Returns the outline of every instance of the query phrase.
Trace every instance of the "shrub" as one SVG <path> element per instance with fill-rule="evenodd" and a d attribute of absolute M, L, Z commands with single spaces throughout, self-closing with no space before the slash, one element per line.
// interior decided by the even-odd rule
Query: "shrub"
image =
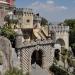
<path fill-rule="evenodd" d="M 1 27 L 0 34 L 1 35 L 8 38 L 11 42 L 12 46 L 14 47 L 15 42 L 14 44 L 15 40 L 15 38 L 16 34 L 14 30 L 8 27 L 3 27 L 2 29 Z"/>
<path fill-rule="evenodd" d="M 23 75 L 22 71 L 16 68 L 12 68 L 14 69 L 11 69 L 5 72 L 5 75 Z"/>
<path fill-rule="evenodd" d="M 60 68 L 54 64 L 48 69 L 54 73 L 54 75 L 69 75 L 68 72 Z"/>

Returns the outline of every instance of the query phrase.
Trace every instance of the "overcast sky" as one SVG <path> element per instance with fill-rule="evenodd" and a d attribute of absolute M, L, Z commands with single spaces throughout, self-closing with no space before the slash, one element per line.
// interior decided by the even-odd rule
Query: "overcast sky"
<path fill-rule="evenodd" d="M 31 8 L 36 12 L 38 12 L 43 16 L 47 18 L 50 22 L 57 22 L 64 21 L 66 19 L 71 18 L 75 18 L 75 0 L 16 0 L 16 6 L 18 7 Z"/>

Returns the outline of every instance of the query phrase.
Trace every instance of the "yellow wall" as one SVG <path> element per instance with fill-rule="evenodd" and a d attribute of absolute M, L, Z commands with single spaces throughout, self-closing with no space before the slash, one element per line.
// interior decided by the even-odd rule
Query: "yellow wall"
<path fill-rule="evenodd" d="M 33 15 L 31 14 L 24 14 L 23 17 L 23 23 L 21 28 L 33 28 Z M 26 21 L 29 20 L 29 22 Z"/>

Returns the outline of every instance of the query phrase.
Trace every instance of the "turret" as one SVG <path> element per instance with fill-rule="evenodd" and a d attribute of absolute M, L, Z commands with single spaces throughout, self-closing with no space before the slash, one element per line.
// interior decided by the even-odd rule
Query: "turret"
<path fill-rule="evenodd" d="M 14 11 L 14 13 L 18 18 L 20 24 L 20 28 L 23 29 L 33 29 L 33 14 L 32 9 L 26 8 L 16 8 Z"/>
<path fill-rule="evenodd" d="M 34 13 L 33 24 L 34 24 L 34 28 L 37 28 L 35 27 L 40 28 L 41 26 L 41 15 L 40 17 L 39 13 L 35 14 Z"/>

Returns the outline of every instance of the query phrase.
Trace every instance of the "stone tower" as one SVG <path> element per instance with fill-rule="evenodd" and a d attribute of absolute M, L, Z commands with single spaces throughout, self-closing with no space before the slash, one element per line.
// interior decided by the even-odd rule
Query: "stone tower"
<path fill-rule="evenodd" d="M 33 27 L 33 13 L 32 9 L 24 8 L 15 8 L 14 11 L 16 16 L 19 20 L 19 21 L 21 24 L 20 28 L 25 29 L 32 29 Z"/>
<path fill-rule="evenodd" d="M 23 10 L 24 15 L 23 16 L 23 23 L 22 27 L 26 29 L 32 29 L 33 27 L 33 14 L 32 9 L 27 9 L 27 8 Z"/>

